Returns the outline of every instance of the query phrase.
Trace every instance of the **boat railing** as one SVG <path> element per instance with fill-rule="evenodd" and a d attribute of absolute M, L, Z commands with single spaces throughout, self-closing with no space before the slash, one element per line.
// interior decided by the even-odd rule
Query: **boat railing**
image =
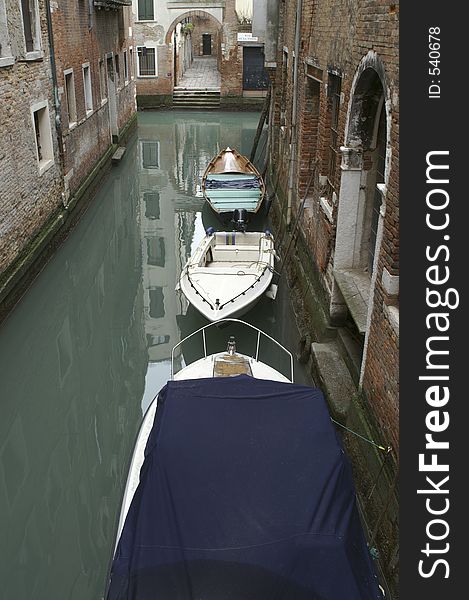
<path fill-rule="evenodd" d="M 243 325 L 257 332 L 255 348 L 255 353 L 253 357 L 257 362 L 259 359 L 260 345 L 262 337 L 265 337 L 275 344 L 282 352 L 286 354 L 289 360 L 290 370 L 290 374 L 289 378 L 292 383 L 294 379 L 294 363 L 292 353 L 275 339 L 255 326 L 239 319 L 231 318 L 225 318 L 205 325 L 187 336 L 174 346 L 171 352 L 171 380 L 173 380 L 175 375 L 174 364 L 175 353 L 182 345 L 190 339 L 199 334 L 202 334 L 203 346 L 203 350 L 204 358 L 207 358 L 207 346 L 206 331 L 214 326 L 218 326 L 227 323 L 235 323 Z"/>

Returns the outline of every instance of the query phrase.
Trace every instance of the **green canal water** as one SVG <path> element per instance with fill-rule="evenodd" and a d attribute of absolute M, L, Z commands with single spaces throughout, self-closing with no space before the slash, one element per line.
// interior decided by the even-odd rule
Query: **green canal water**
<path fill-rule="evenodd" d="M 255 113 L 140 112 L 137 133 L 129 142 L 122 163 L 110 170 L 87 213 L 0 329 L 0 597 L 4 600 L 98 600 L 103 597 L 113 547 L 118 514 L 133 445 L 144 410 L 169 377 L 171 349 L 182 338 L 206 323 L 175 289 L 183 265 L 209 225 L 223 229 L 195 192 L 208 160 L 227 144 L 249 155 L 259 116 Z M 245 318 L 294 351 L 298 340 L 284 279 L 275 302 L 264 298 Z M 216 331 L 209 340 L 209 351 L 224 347 L 231 329 Z M 199 357 L 203 346 L 199 339 L 183 348 L 182 362 Z M 254 338 L 236 331 L 239 350 L 253 353 Z M 261 351 L 281 369 L 287 366 L 267 344 Z M 296 381 L 306 383 L 307 377 L 296 364 Z M 265 215 L 250 228 L 268 225 Z"/>

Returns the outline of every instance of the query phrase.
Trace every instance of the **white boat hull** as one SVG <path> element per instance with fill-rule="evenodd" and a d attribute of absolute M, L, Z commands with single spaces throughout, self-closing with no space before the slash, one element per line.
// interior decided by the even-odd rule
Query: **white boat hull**
<path fill-rule="evenodd" d="M 245 233 L 219 232 L 206 236 L 184 268 L 180 278 L 179 287 L 191 304 L 205 317 L 212 322 L 225 318 L 242 316 L 250 310 L 269 289 L 272 281 L 275 255 L 273 240 L 271 234 L 257 233 Z"/>

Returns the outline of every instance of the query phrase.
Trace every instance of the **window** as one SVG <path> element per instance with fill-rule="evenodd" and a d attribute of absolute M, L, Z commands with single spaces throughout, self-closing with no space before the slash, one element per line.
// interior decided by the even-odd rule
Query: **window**
<path fill-rule="evenodd" d="M 123 55 L 123 61 L 124 77 L 124 81 L 127 83 L 129 80 L 128 63 L 127 56 L 127 52 L 128 51 L 124 50 Z"/>
<path fill-rule="evenodd" d="M 331 201 L 335 186 L 335 179 L 338 160 L 338 126 L 340 105 L 341 87 L 341 78 L 337 75 L 329 73 L 328 82 L 328 112 L 329 126 L 327 156 L 327 170 L 326 197 Z"/>
<path fill-rule="evenodd" d="M 41 174 L 51 166 L 54 162 L 53 145 L 49 110 L 47 101 L 43 101 L 32 106 L 31 109 L 33 125 L 35 137 L 36 149 L 39 171 Z"/>
<path fill-rule="evenodd" d="M 100 90 L 101 100 L 102 104 L 106 99 L 107 97 L 106 90 L 106 73 L 104 61 L 105 60 L 101 59 L 99 61 L 99 68 L 100 86 Z"/>
<path fill-rule="evenodd" d="M 121 84 L 121 80 L 120 67 L 119 55 L 117 53 L 115 56 L 115 62 L 116 82 L 116 86 L 119 88 Z"/>
<path fill-rule="evenodd" d="M 147 243 L 147 247 L 148 263 L 150 266 L 165 267 L 165 247 L 164 238 L 160 237 L 152 237 L 146 239 Z"/>
<path fill-rule="evenodd" d="M 287 93 L 288 85 L 287 87 L 288 73 L 288 51 L 285 47 L 283 51 L 282 70 L 282 90 L 280 106 L 280 126 L 285 128 L 286 124 L 286 113 Z"/>
<path fill-rule="evenodd" d="M 160 196 L 159 192 L 155 191 L 156 192 L 144 192 L 143 198 L 145 203 L 145 217 L 152 220 L 160 219 Z"/>
<path fill-rule="evenodd" d="M 133 52 L 133 48 L 130 48 L 129 51 L 129 63 L 130 73 L 131 79 L 134 79 L 134 63 Z"/>
<path fill-rule="evenodd" d="M 156 64 L 156 48 L 144 47 L 137 47 L 138 63 L 138 77 L 153 77 L 157 75 Z"/>
<path fill-rule="evenodd" d="M 160 155 L 159 142 L 157 141 L 141 141 L 141 152 L 142 168 L 147 169 L 159 169 L 159 153 Z"/>
<path fill-rule="evenodd" d="M 158 287 L 149 290 L 150 302 L 150 308 L 149 313 L 151 318 L 162 318 L 165 316 L 163 288 Z"/>
<path fill-rule="evenodd" d="M 21 0 L 21 8 L 25 48 L 27 53 L 26 58 L 38 58 L 38 53 L 41 49 L 41 40 L 39 19 L 38 0 Z M 34 53 L 34 56 L 27 57 L 29 53 Z"/>
<path fill-rule="evenodd" d="M 138 20 L 141 21 L 149 20 L 152 21 L 154 20 L 154 0 L 138 0 Z"/>
<path fill-rule="evenodd" d="M 85 104 L 85 108 L 87 115 L 93 112 L 92 90 L 91 83 L 91 79 L 90 68 L 89 64 L 85 64 L 83 67 L 84 96 Z"/>
<path fill-rule="evenodd" d="M 73 69 L 70 69 L 65 71 L 64 70 L 65 82 L 66 104 L 67 108 L 69 124 L 69 128 L 75 126 L 77 121 L 76 101 L 75 94 L 75 87 Z"/>
<path fill-rule="evenodd" d="M 5 3 L 2 1 L 0 4 L 0 66 L 7 66 L 13 64 L 14 62 L 11 52 L 10 40 L 9 36 L 8 25 L 6 14 Z"/>

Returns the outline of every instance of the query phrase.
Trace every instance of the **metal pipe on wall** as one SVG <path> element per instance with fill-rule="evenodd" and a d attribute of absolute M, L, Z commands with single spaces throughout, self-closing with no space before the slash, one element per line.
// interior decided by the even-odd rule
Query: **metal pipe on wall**
<path fill-rule="evenodd" d="M 297 0 L 295 36 L 295 51 L 294 62 L 293 85 L 292 115 L 291 128 L 290 160 L 289 167 L 288 187 L 287 198 L 287 209 L 286 222 L 288 226 L 291 221 L 295 166 L 297 163 L 297 119 L 298 87 L 298 74 L 300 45 L 301 23 L 302 8 L 303 0 Z"/>

